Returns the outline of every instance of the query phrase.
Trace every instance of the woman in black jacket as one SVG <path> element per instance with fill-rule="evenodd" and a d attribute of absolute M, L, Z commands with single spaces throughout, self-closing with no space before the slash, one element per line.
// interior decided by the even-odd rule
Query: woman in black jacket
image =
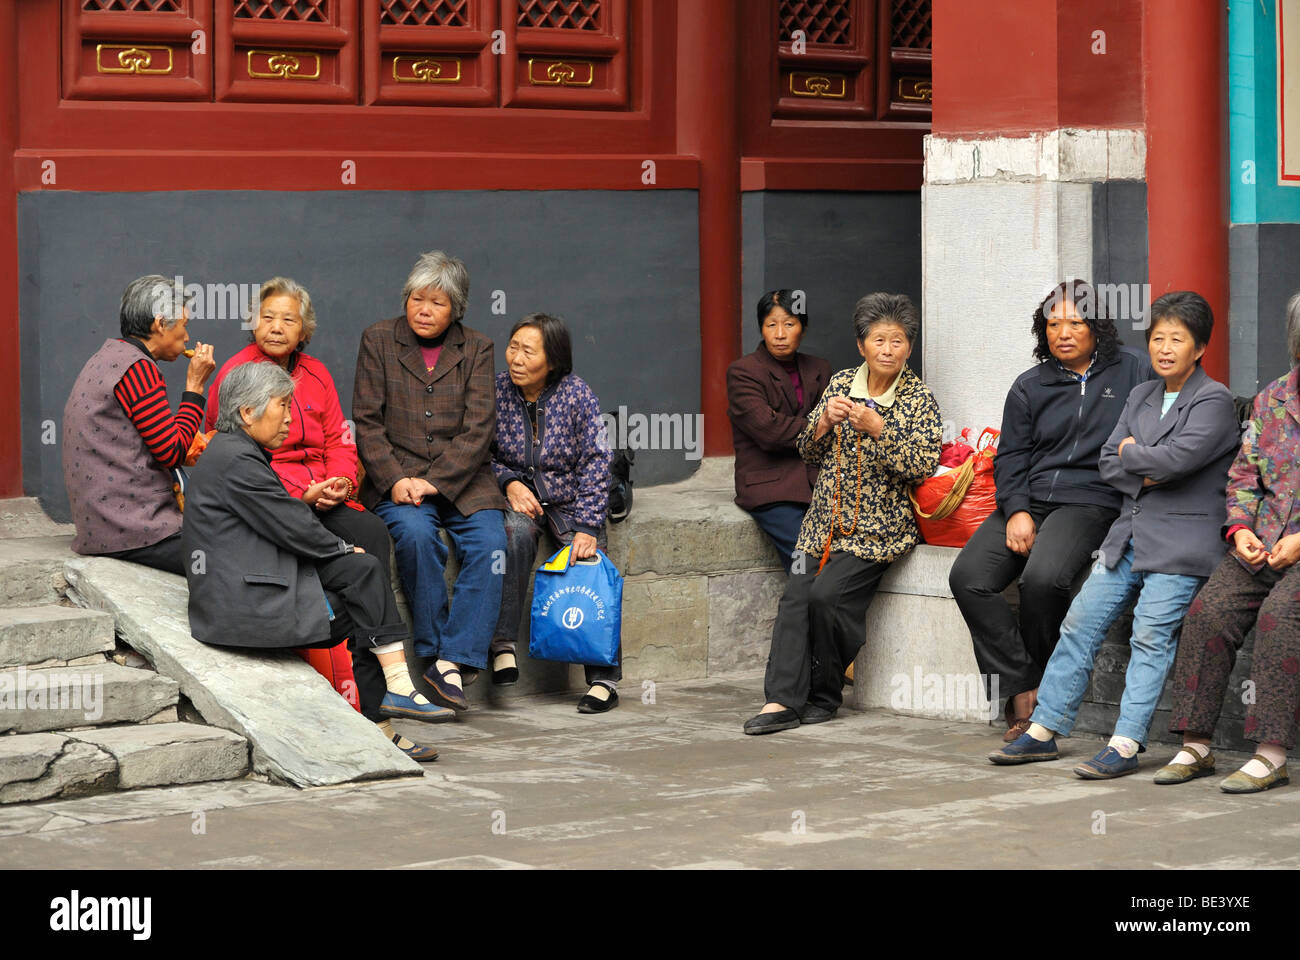
<path fill-rule="evenodd" d="M 1008 697 L 1006 742 L 1012 742 L 1028 729 L 1042 673 L 1057 641 L 1074 580 L 1095 554 L 1120 508 L 1120 494 L 1101 479 L 1098 463 L 1101 449 L 1118 420 L 1133 386 L 1155 377 L 1147 357 L 1121 346 L 1113 320 L 1099 316 L 1097 297 L 1090 283 L 1073 279 L 1057 285 L 1034 312 L 1033 327 L 1037 364 L 1017 377 L 1005 401 L 995 472 L 998 506 L 961 551 L 950 572 L 950 586 L 972 635 L 977 664 L 988 685 L 990 699 Z M 1013 613 L 1001 591 L 1019 578 L 1019 614 Z"/>

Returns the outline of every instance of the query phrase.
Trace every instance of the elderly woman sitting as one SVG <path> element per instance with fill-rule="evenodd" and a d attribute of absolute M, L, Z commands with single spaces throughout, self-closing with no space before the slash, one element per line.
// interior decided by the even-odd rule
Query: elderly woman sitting
<path fill-rule="evenodd" d="M 394 542 L 398 569 L 412 615 L 416 654 L 432 660 L 424 676 L 438 702 L 457 711 L 468 708 L 462 685 L 486 665 L 492 627 L 499 613 L 502 577 L 492 567 L 506 549 L 502 512 L 506 505 L 489 466 L 489 449 L 495 434 L 493 343 L 491 339 L 462 325 L 469 292 L 469 275 L 462 261 L 437 251 L 421 255 L 403 287 L 404 315 L 374 323 L 361 335 L 352 406 L 360 457 L 367 471 L 360 499 L 387 523 Z M 461 565 L 450 607 L 443 573 L 449 552 L 439 536 L 444 529 L 449 534 Z"/>
<path fill-rule="evenodd" d="M 907 493 L 908 487 L 932 475 L 939 463 L 941 431 L 938 407 L 930 391 L 906 363 L 919 328 L 918 312 L 909 297 L 875 292 L 859 300 L 854 315 L 857 343 L 865 364 L 835 373 L 796 441 L 801 457 L 820 469 L 796 547 L 801 551 L 778 609 L 765 678 L 765 707 L 743 725 L 746 734 L 764 734 L 831 719 L 842 702 L 842 675 L 865 642 L 865 613 L 889 564 L 909 551 L 920 540 Z"/>
<path fill-rule="evenodd" d="M 550 542 L 573 543 L 575 559 L 589 558 L 605 548 L 610 450 L 603 433 L 598 399 L 587 384 L 573 372 L 570 335 L 561 319 L 535 312 L 513 326 L 506 352 L 508 371 L 496 375 L 497 432 L 492 455 L 492 469 L 511 505 L 505 520 L 508 551 L 500 614 L 492 643 L 493 681 L 499 685 L 514 683 L 519 676 L 515 654 L 523 605 L 539 541 L 545 535 Z M 602 713 L 616 706 L 620 666 L 585 666 L 588 691 L 578 703 L 581 713 Z"/>
<path fill-rule="evenodd" d="M 245 363 L 272 363 L 287 371 L 294 380 L 293 415 L 288 436 L 271 453 L 271 465 L 287 491 L 315 509 L 317 518 L 327 530 L 380 559 L 383 577 L 388 583 L 391 542 L 385 522 L 351 498 L 357 482 L 356 445 L 345 425 L 340 402 L 331 374 L 323 363 L 304 350 L 316 334 L 317 320 L 309 291 L 292 279 L 277 277 L 262 283 L 252 317 L 251 343 L 232 357 L 217 374 L 210 391 L 207 414 L 207 429 L 214 428 L 220 406 L 220 387 L 230 371 Z M 390 738 L 394 735 L 387 720 L 377 710 L 384 691 L 384 679 L 373 658 L 361 657 L 353 665 L 357 687 L 370 691 L 359 698 L 373 706 L 367 717 L 379 725 Z M 454 712 L 442 707 L 445 719 L 453 718 Z"/>
<path fill-rule="evenodd" d="M 310 506 L 289 494 L 271 466 L 271 451 L 282 445 L 292 426 L 293 378 L 276 364 L 249 363 L 236 367 L 225 378 L 216 425 L 218 432 L 194 468 L 189 487 L 182 534 L 183 553 L 199 559 L 187 566 L 190 630 L 198 641 L 219 646 L 272 649 L 332 646 L 347 638 L 357 660 L 374 657 L 385 679 L 385 690 L 379 703 L 369 702 L 369 687 L 359 686 L 363 714 L 436 720 L 443 711 L 415 691 L 405 661 L 403 638 L 407 635 L 384 569 L 385 562 L 326 529 Z M 435 760 L 437 751 L 393 736 L 395 744 L 417 760 Z"/>
<path fill-rule="evenodd" d="M 1183 732 L 1184 748 L 1154 777 L 1157 784 L 1175 784 L 1213 774 L 1215 765 L 1210 746 L 1236 656 L 1252 626 L 1256 632 L 1252 657 L 1251 681 L 1255 696 L 1246 706 L 1243 735 L 1258 744 L 1255 756 L 1220 784 L 1225 793 L 1254 793 L 1288 783 L 1287 752 L 1295 745 L 1295 724 L 1300 712 L 1300 538 L 1300 471 L 1294 467 L 1300 456 L 1300 294 L 1296 294 L 1287 304 L 1287 340 L 1293 369 L 1258 393 L 1244 440 L 1229 471 L 1225 539 L 1232 548 L 1215 570 L 1188 610 L 1174 668 L 1171 732 Z"/>
<path fill-rule="evenodd" d="M 179 541 L 182 518 L 173 490 L 174 470 L 181 467 L 203 418 L 203 389 L 215 366 L 211 345 L 198 344 L 187 369 L 186 388 L 176 415 L 172 415 L 158 361 L 174 361 L 186 350 L 188 313 L 181 287 L 158 274 L 134 279 L 123 293 L 120 310 L 120 338 L 110 339 L 85 364 L 72 388 L 63 416 L 63 475 L 77 534 L 71 547 L 79 554 L 112 556 L 178 574 L 185 570 Z"/>

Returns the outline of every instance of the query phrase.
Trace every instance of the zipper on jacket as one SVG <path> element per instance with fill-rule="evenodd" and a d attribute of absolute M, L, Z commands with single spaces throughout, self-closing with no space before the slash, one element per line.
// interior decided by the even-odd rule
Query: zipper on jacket
<path fill-rule="evenodd" d="M 1084 407 L 1084 398 L 1086 394 L 1086 375 L 1080 382 L 1080 401 L 1076 417 L 1075 436 L 1070 452 L 1067 458 L 1067 462 L 1071 462 L 1077 450 Z M 1056 484 L 1061 471 L 1059 467 L 1054 473 L 1047 497 L 1047 501 L 1052 501 Z"/>

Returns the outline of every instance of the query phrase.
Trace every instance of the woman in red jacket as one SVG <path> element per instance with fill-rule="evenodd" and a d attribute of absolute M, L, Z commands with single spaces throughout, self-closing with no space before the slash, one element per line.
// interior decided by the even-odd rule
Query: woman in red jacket
<path fill-rule="evenodd" d="M 358 485 L 356 443 L 345 422 L 335 384 L 324 363 L 303 351 L 316 331 L 316 317 L 309 292 L 292 278 L 276 277 L 262 283 L 252 317 L 251 343 L 228 360 L 218 373 L 209 392 L 205 425 L 211 431 L 216 423 L 221 383 L 231 369 L 246 362 L 276 363 L 293 377 L 292 422 L 285 442 L 273 451 L 271 466 L 288 492 L 314 508 L 318 519 L 330 532 L 380 558 L 384 579 L 387 584 L 392 545 L 386 524 L 352 498 Z M 378 709 L 387 685 L 373 657 L 354 657 L 353 667 L 363 714 L 374 721 L 408 754 L 419 761 L 425 751 L 432 751 L 396 735 Z"/>

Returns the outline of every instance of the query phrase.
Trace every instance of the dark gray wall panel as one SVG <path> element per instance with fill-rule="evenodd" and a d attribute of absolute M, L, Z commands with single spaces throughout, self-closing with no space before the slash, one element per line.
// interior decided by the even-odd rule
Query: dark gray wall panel
<path fill-rule="evenodd" d="M 1138 181 L 1112 181 L 1093 184 L 1093 282 L 1097 284 L 1124 284 L 1133 292 L 1140 291 L 1149 281 L 1148 250 L 1147 196 L 1146 183 Z M 1133 321 L 1131 317 L 1117 319 L 1116 323 L 1122 342 L 1137 349 L 1146 351 L 1145 325 Z M 1129 314 L 1134 315 L 1139 311 L 1134 308 Z"/>
<path fill-rule="evenodd" d="M 276 273 L 293 277 L 310 289 L 320 324 L 310 350 L 325 362 L 336 380 L 346 415 L 350 410 L 358 338 L 366 325 L 401 312 L 401 285 L 420 251 L 441 248 L 466 260 L 473 286 L 465 323 L 495 338 L 498 370 L 504 368 L 504 338 L 514 320 L 541 309 L 565 316 L 573 335 L 575 371 L 590 383 L 607 411 L 624 404 L 631 412 L 697 414 L 700 408 L 697 194 L 692 191 L 247 192 L 83 193 L 56 191 L 19 195 L 25 489 L 59 519 L 67 516 L 59 445 L 40 444 L 41 421 L 60 421 L 70 388 L 86 359 L 109 337 L 118 336 L 118 306 L 124 285 L 137 276 L 155 272 L 201 283 L 257 284 Z M 645 450 L 637 454 L 634 478 L 640 485 L 684 479 L 699 466 L 681 450 Z M 190 339 L 214 343 L 220 363 L 248 341 L 235 319 L 191 321 Z M 174 406 L 184 385 L 184 360 L 164 366 Z M 506 294 L 506 314 L 493 314 L 493 290 Z"/>
<path fill-rule="evenodd" d="M 834 371 L 859 364 L 852 321 L 853 306 L 860 297 L 873 291 L 905 292 L 921 307 L 921 193 L 880 192 L 862 193 L 772 191 L 745 195 L 744 247 L 746 254 L 742 310 L 744 350 L 752 351 L 760 341 L 754 313 L 758 297 L 765 291 L 778 288 L 803 289 L 807 295 L 809 330 L 800 350 L 828 358 Z M 911 366 L 921 372 L 921 338 L 913 346 Z M 750 257 L 762 237 L 762 258 Z"/>
<path fill-rule="evenodd" d="M 1286 223 L 1271 223 L 1258 225 L 1258 316 L 1257 337 L 1258 381 L 1260 389 L 1292 368 L 1287 348 L 1285 309 L 1288 298 L 1300 290 L 1300 271 L 1297 267 L 1296 251 L 1300 248 L 1300 224 Z"/>
<path fill-rule="evenodd" d="M 1230 356 L 1230 387 L 1235 395 L 1250 396 L 1259 391 L 1259 308 L 1260 304 L 1259 251 L 1259 227 L 1255 224 L 1232 225 L 1229 230 L 1230 308 L 1229 346 Z"/>

